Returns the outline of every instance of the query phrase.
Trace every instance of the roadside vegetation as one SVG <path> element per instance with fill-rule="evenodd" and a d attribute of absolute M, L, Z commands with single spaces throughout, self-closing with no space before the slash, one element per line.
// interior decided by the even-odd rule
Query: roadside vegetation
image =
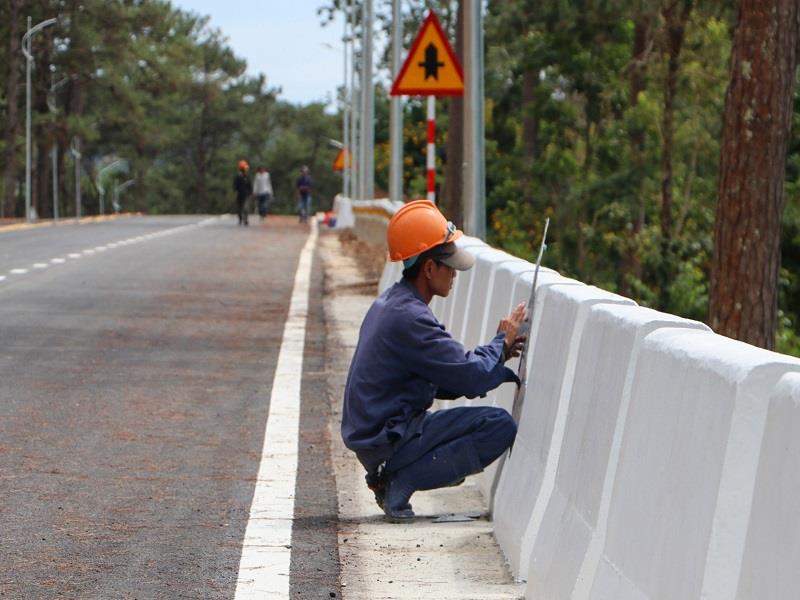
<path fill-rule="evenodd" d="M 337 151 L 327 143 L 327 137 L 340 137 L 340 119 L 326 112 L 323 103 L 297 106 L 279 100 L 279 89 L 269 87 L 267 80 L 246 75 L 246 62 L 234 54 L 222 34 L 203 16 L 178 10 L 162 0 L 132 2 L 89 0 L 8 0 L 0 3 L 0 58 L 4 83 L 0 92 L 0 121 L 3 125 L 0 158 L 0 217 L 24 217 L 25 145 L 25 60 L 19 48 L 29 14 L 33 24 L 55 16 L 60 21 L 33 36 L 32 115 L 33 162 L 32 203 L 40 217 L 52 216 L 52 147 L 58 147 L 57 162 L 60 214 L 73 217 L 75 209 L 73 146 L 82 154 L 80 179 L 84 215 L 99 212 L 100 188 L 106 189 L 105 212 L 112 211 L 114 186 L 133 180 L 117 197 L 121 210 L 153 213 L 216 213 L 233 211 L 232 181 L 239 159 L 247 159 L 253 169 L 262 163 L 271 171 L 277 210 L 294 212 L 296 200 L 294 182 L 302 165 L 309 165 L 316 184 L 316 197 L 326 209 L 340 186 L 340 177 L 330 170 Z M 115 168 L 102 170 L 120 159 Z"/>
<path fill-rule="evenodd" d="M 563 2 L 559 0 L 490 0 L 484 21 L 487 226 L 490 242 L 520 257 L 535 258 L 545 217 L 551 218 L 546 264 L 569 276 L 633 298 L 641 304 L 706 322 L 721 334 L 800 356 L 800 97 L 797 92 L 798 8 L 792 0 L 765 2 L 666 0 L 622 0 L 614 2 Z M 437 104 L 438 195 L 447 214 L 460 221 L 460 184 L 463 138 L 459 98 L 442 98 Z M 424 197 L 425 108 L 423 98 L 410 98 L 405 105 L 405 189 L 410 197 Z M 457 53 L 461 54 L 461 2 L 432 1 Z M 388 186 L 388 133 L 378 127 L 376 188 Z M 423 2 L 410 11 L 404 2 L 406 48 L 410 44 L 425 14 Z M 324 16 L 361 3 L 330 0 L 320 13 Z M 381 22 L 388 28 L 391 2 L 375 0 Z"/>
<path fill-rule="evenodd" d="M 631 297 L 641 304 L 707 322 L 721 334 L 800 356 L 800 98 L 797 91 L 798 4 L 793 0 L 756 3 L 737 0 L 622 0 L 614 2 L 563 2 L 559 0 L 490 0 L 485 21 L 486 165 L 488 241 L 521 257 L 534 258 L 544 218 L 552 219 L 546 264 L 578 279 Z M 35 23 L 57 14 L 60 21 L 34 37 L 33 204 L 40 217 L 52 214 L 51 149 L 56 146 L 61 215 L 74 214 L 74 170 L 69 148 L 76 145 L 84 156 L 80 176 L 86 214 L 99 210 L 100 188 L 133 180 L 119 200 L 122 209 L 154 213 L 229 212 L 233 169 L 240 157 L 271 169 L 279 211 L 294 210 L 293 180 L 302 163 L 311 167 L 322 209 L 340 188 L 340 176 L 330 170 L 336 151 L 326 140 L 340 137 L 341 116 L 327 114 L 323 105 L 294 106 L 280 100 L 279 90 L 245 73 L 245 64 L 203 17 L 177 10 L 166 1 L 8 0 L 0 5 L 0 63 L 6 70 L 0 101 L 3 135 L 0 145 L 0 218 L 24 215 L 24 62 L 19 46 L 28 13 Z M 458 97 L 437 101 L 438 196 L 447 215 L 460 222 L 463 131 Z M 404 104 L 404 189 L 409 199 L 425 196 L 425 111 L 423 98 L 407 98 Z M 435 8 L 457 52 L 461 53 L 462 3 L 436 0 L 403 5 L 405 45 L 409 46 L 430 4 Z M 375 130 L 376 192 L 388 188 L 388 48 L 376 81 Z M 320 22 L 348 10 L 362 12 L 359 0 L 319 0 Z M 374 0 L 379 26 L 388 31 L 391 2 Z M 124 166 L 99 179 L 101 170 L 121 158 Z"/>

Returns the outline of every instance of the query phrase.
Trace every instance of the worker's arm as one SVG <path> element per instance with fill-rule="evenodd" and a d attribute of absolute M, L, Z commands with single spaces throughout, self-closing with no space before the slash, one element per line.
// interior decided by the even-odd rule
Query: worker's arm
<path fill-rule="evenodd" d="M 516 375 L 503 365 L 505 332 L 498 333 L 488 344 L 476 347 L 473 351 L 466 351 L 462 344 L 451 337 L 430 313 L 422 313 L 412 322 L 402 334 L 407 339 L 399 346 L 407 348 L 405 359 L 409 369 L 421 377 L 429 381 L 438 388 L 437 397 L 453 398 L 462 396 L 473 397 L 482 395 L 507 381 L 517 381 Z"/>

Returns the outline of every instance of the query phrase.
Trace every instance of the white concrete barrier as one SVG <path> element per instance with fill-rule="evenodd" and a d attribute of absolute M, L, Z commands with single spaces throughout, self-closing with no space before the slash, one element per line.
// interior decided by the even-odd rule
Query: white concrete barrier
<path fill-rule="evenodd" d="M 566 418 L 569 408 L 578 350 L 587 316 L 592 306 L 602 303 L 621 304 L 635 304 L 630 300 L 604 291 L 592 286 L 555 285 L 543 289 L 541 311 L 533 316 L 539 321 L 528 370 L 527 390 L 513 451 L 503 469 L 494 503 L 495 533 L 515 576 L 524 578 L 523 565 L 526 571 L 534 535 L 539 526 L 553 487 Z"/>
<path fill-rule="evenodd" d="M 742 600 L 797 598 L 800 593 L 800 492 L 800 384 L 800 373 L 790 373 L 782 377 L 775 388 L 770 399 L 759 459 L 749 524 L 736 598 Z"/>
<path fill-rule="evenodd" d="M 446 298 L 436 297 L 431 304 L 431 309 L 440 321 L 447 327 L 449 317 L 452 313 L 453 303 L 456 297 L 462 298 L 467 292 L 465 285 L 466 282 L 468 288 L 468 277 L 464 272 L 458 272 L 453 287 L 450 294 Z M 470 253 L 475 254 L 479 248 L 488 248 L 487 244 L 480 239 L 468 236 L 463 236 L 455 243 L 461 248 L 467 249 Z"/>
<path fill-rule="evenodd" d="M 403 269 L 402 262 L 392 262 L 387 260 L 382 273 L 381 277 L 379 281 L 378 292 L 379 295 L 396 282 L 399 281 L 402 276 L 402 271 Z"/>
<path fill-rule="evenodd" d="M 709 330 L 705 325 L 638 306 L 601 304 L 593 306 L 589 312 L 578 352 L 571 399 L 553 492 L 547 505 L 541 525 L 534 533 L 534 542 L 530 559 L 522 558 L 523 570 L 527 564 L 528 598 L 570 598 L 582 565 L 586 562 L 597 563 L 608 510 L 639 348 L 644 337 L 656 329 L 664 327 L 677 327 Z M 592 556 L 586 556 L 592 541 Z"/>
<path fill-rule="evenodd" d="M 488 341 L 484 337 L 484 333 L 487 329 L 485 322 L 486 314 L 492 297 L 497 296 L 501 298 L 510 294 L 511 290 L 510 285 L 504 289 L 496 286 L 495 277 L 496 270 L 501 266 L 512 263 L 524 262 L 508 253 L 487 247 L 476 253 L 476 262 L 471 270 L 472 276 L 471 286 L 472 290 L 465 299 L 464 311 L 455 317 L 451 316 L 451 326 L 455 337 L 461 341 L 468 350 Z"/>
<path fill-rule="evenodd" d="M 487 339 L 495 332 L 501 318 L 507 316 L 518 303 L 528 303 L 533 283 L 535 265 L 522 261 L 516 262 L 505 262 L 498 266 L 493 284 L 492 300 L 488 305 L 483 321 L 482 339 Z M 536 318 L 542 307 L 542 290 L 552 285 L 584 285 L 577 281 L 563 277 L 551 269 L 541 269 L 537 281 L 537 295 L 530 335 L 530 348 L 535 346 L 540 320 Z M 481 489 L 489 505 L 492 505 L 495 491 L 506 457 L 502 456 L 499 460 L 488 466 L 477 478 Z M 496 388 L 483 399 L 475 399 L 474 404 L 499 406 L 511 413 L 517 389 L 515 385 L 507 384 Z M 519 372 L 519 359 L 512 359 L 506 365 L 515 372 Z M 494 291 L 510 289 L 508 295 Z"/>
<path fill-rule="evenodd" d="M 636 367 L 600 561 L 583 570 L 572 598 L 727 599 L 735 597 L 770 392 L 784 373 L 800 369 L 799 361 L 706 332 L 662 328 L 644 337 Z"/>
<path fill-rule="evenodd" d="M 631 301 L 545 270 L 540 273 L 528 365 L 528 386 L 513 452 L 477 477 L 495 518 L 495 533 L 516 577 L 527 580 L 527 599 L 622 600 L 768 600 L 800 597 L 800 395 L 800 361 L 712 334 L 704 325 L 636 306 Z M 475 269 L 459 274 L 449 297 L 432 301 L 433 313 L 468 349 L 489 339 L 499 321 L 516 303 L 529 299 L 534 266 L 468 237 L 459 242 L 477 257 Z M 508 384 L 473 402 L 511 408 L 515 389 Z M 380 280 L 381 292 L 399 278 L 403 266 L 389 262 Z"/>

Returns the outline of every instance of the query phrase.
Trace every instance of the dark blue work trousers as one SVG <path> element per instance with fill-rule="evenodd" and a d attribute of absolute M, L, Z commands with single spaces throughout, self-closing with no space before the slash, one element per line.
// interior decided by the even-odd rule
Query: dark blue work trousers
<path fill-rule="evenodd" d="M 517 428 L 511 415 L 502 408 L 487 406 L 466 406 L 435 411 L 426 413 L 418 432 L 398 446 L 386 463 L 386 474 L 391 474 L 410 465 L 437 448 L 448 445 L 458 440 L 469 440 L 480 464 L 478 468 L 468 469 L 474 472 L 478 472 L 490 464 L 508 449 L 513 443 Z"/>

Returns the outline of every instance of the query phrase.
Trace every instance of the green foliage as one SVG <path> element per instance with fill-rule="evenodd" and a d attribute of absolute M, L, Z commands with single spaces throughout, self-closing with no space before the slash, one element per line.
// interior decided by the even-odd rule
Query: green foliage
<path fill-rule="evenodd" d="M 55 36 L 37 35 L 35 49 L 40 72 L 51 62 L 56 78 L 68 78 L 55 96 L 58 113 L 50 114 L 45 105 L 35 107 L 36 140 L 54 136 L 64 155 L 74 137 L 80 137 L 85 177 L 83 189 L 84 215 L 98 210 L 97 174 L 102 167 L 116 159 L 126 159 L 129 169 L 111 176 L 108 188 L 132 177 L 136 182 L 119 198 L 123 209 L 153 213 L 215 213 L 232 211 L 232 181 L 238 160 L 246 158 L 253 168 L 264 163 L 271 173 L 277 201 L 272 207 L 294 213 L 296 206 L 294 182 L 302 165 L 308 165 L 315 182 L 315 208 L 328 208 L 341 185 L 341 176 L 331 170 L 336 151 L 326 140 L 341 137 L 340 118 L 326 113 L 323 105 L 295 106 L 278 100 L 276 90 L 266 88 L 263 78 L 245 75 L 245 62 L 234 54 L 220 32 L 210 27 L 206 18 L 179 10 L 164 0 L 66 2 L 62 0 L 38 0 L 26 3 L 34 15 L 60 16 Z M 71 159 L 61 166 L 63 214 L 74 212 Z M 34 201 L 45 215 L 50 203 L 49 190 L 41 190 Z M 50 82 L 42 78 L 33 94 L 44 99 Z M 5 35 L 0 60 L 8 51 Z M 0 163 L 8 160 L 7 153 L 1 154 Z M 24 89 L 17 102 L 24 103 Z M 6 110 L 5 102 L 0 102 L 0 111 Z"/>
<path fill-rule="evenodd" d="M 709 268 L 721 126 L 730 42 L 729 24 L 714 15 L 695 12 L 687 25 L 676 91 L 672 153 L 673 230 L 671 239 L 664 239 L 660 225 L 666 56 L 662 49 L 663 29 L 658 6 L 624 3 L 573 7 L 557 2 L 538 2 L 520 11 L 525 2 L 491 3 L 487 24 L 487 83 L 489 114 L 487 137 L 494 142 L 493 151 L 487 151 L 487 202 L 491 218 L 491 242 L 530 258 L 541 221 L 546 214 L 553 218 L 547 264 L 584 281 L 627 294 L 641 303 L 698 319 L 706 318 Z M 642 83 L 635 98 L 631 96 L 635 19 L 649 10 L 648 43 L 640 66 Z M 535 83 L 531 102 L 523 102 L 523 74 L 533 72 Z M 525 119 L 536 122 L 533 156 L 526 149 Z"/>

